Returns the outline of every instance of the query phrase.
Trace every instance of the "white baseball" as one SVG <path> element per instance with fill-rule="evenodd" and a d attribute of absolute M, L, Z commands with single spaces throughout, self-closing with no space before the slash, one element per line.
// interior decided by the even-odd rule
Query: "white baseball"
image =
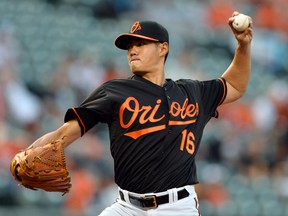
<path fill-rule="evenodd" d="M 249 26 L 249 17 L 243 14 L 240 14 L 236 16 L 235 15 L 234 20 L 232 24 L 234 29 L 238 31 L 239 32 L 245 31 Z"/>

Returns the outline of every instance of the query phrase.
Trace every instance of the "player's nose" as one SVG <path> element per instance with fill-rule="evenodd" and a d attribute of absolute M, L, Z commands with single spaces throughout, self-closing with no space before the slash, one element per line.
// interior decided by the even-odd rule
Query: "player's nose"
<path fill-rule="evenodd" d="M 135 45 L 131 45 L 128 50 L 129 55 L 131 56 L 136 55 L 137 51 L 137 46 Z"/>

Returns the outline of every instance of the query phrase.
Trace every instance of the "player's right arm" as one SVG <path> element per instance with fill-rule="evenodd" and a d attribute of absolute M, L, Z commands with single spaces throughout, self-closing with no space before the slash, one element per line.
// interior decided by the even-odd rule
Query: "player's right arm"
<path fill-rule="evenodd" d="M 65 144 L 64 143 L 64 148 L 71 144 L 81 136 L 81 129 L 79 125 L 77 120 L 71 120 L 67 122 L 66 122 L 60 127 L 56 130 L 48 133 L 44 135 L 31 144 L 33 147 L 45 145 L 47 143 L 53 141 L 51 140 L 56 140 L 64 138 Z"/>

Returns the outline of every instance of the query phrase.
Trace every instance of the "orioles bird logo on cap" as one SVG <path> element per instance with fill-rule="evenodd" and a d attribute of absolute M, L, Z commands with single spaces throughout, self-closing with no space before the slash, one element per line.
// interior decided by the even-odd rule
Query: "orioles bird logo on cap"
<path fill-rule="evenodd" d="M 142 28 L 139 21 L 138 21 L 136 22 L 132 25 L 132 26 L 130 30 L 130 34 L 131 32 L 132 34 L 137 31 L 142 29 Z"/>

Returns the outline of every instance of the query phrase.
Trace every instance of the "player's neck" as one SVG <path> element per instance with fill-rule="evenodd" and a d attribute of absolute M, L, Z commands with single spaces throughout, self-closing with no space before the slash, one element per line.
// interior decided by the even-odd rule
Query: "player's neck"
<path fill-rule="evenodd" d="M 142 78 L 146 79 L 155 84 L 162 87 L 165 83 L 165 77 L 164 73 L 157 74 L 153 73 L 148 73 L 143 75 L 142 74 Z"/>

